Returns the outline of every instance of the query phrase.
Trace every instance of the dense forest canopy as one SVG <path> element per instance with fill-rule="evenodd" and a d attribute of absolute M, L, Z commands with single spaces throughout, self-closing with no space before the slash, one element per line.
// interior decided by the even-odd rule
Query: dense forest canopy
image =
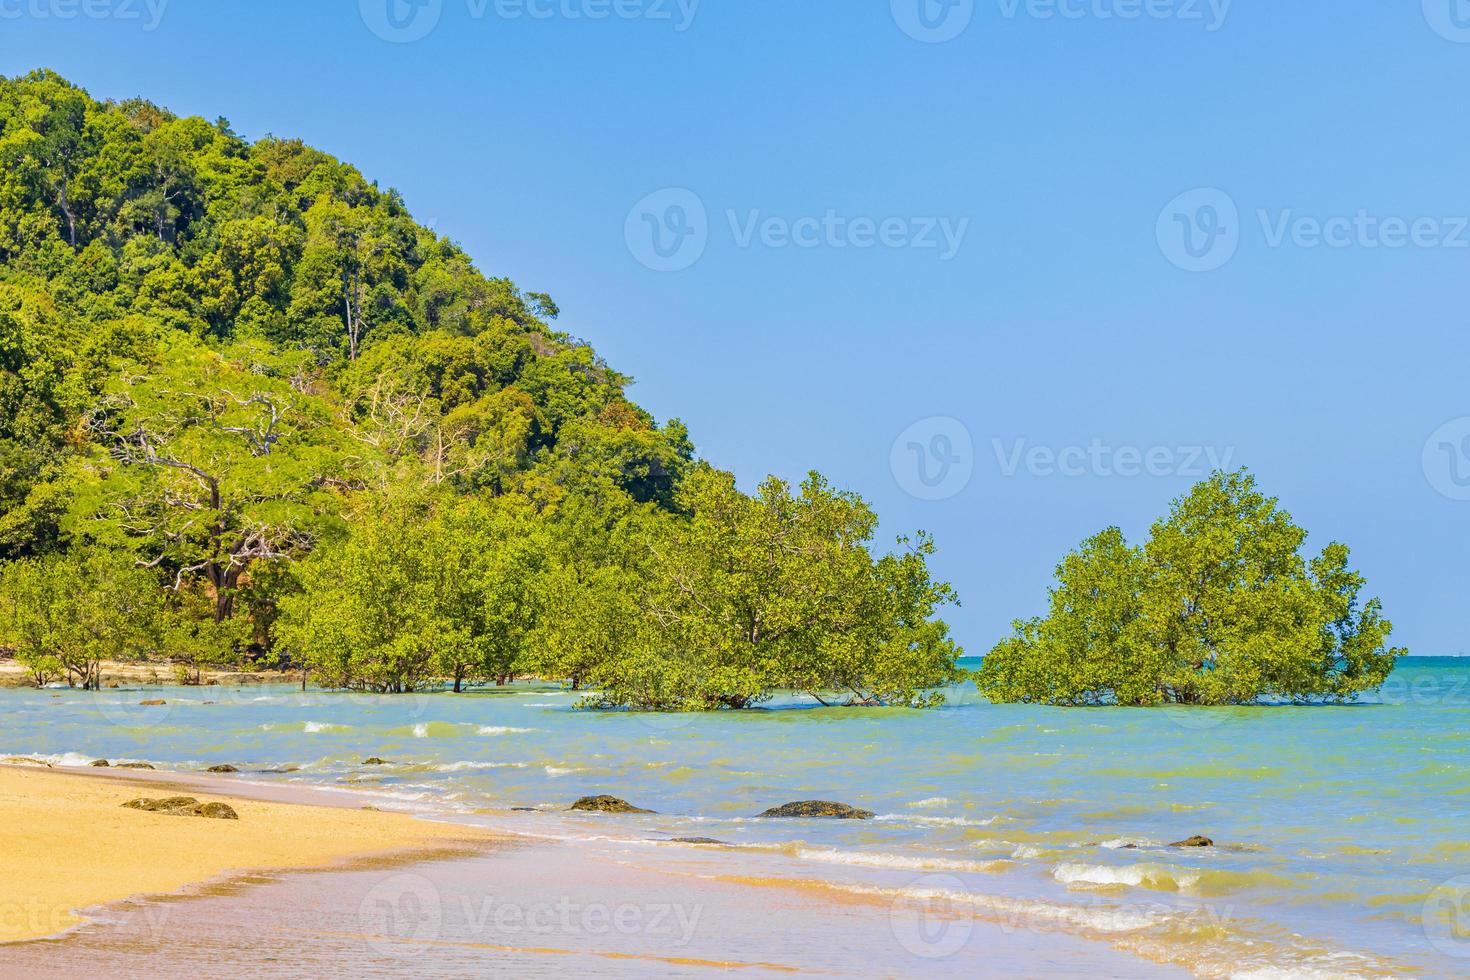
<path fill-rule="evenodd" d="M 560 313 L 552 298 L 479 273 L 460 247 L 413 221 L 399 195 L 296 139 L 244 140 L 222 119 L 181 118 L 143 99 L 101 103 L 52 72 L 0 81 L 0 642 L 28 664 L 36 680 L 97 686 L 101 659 L 162 658 L 196 680 L 202 667 L 245 663 L 306 665 L 324 683 L 387 692 L 503 680 L 528 671 L 594 691 L 595 703 L 664 708 L 744 707 L 787 687 L 845 703 L 931 704 L 927 690 L 955 680 L 958 652 L 937 612 L 956 597 L 927 573 L 932 542 L 920 534 L 889 555 L 871 549 L 877 521 L 865 503 L 814 475 L 799 489 L 771 479 L 752 497 L 696 456 L 684 425 L 658 422 L 626 397 L 629 379 L 554 324 Z"/>

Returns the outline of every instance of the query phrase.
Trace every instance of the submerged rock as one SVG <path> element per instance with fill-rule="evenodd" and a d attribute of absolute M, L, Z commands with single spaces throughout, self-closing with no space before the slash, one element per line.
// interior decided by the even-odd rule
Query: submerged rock
<path fill-rule="evenodd" d="M 153 765 L 145 762 L 135 762 L 131 763 L 121 763 L 116 768 L 142 770 L 152 770 L 156 769 Z"/>
<path fill-rule="evenodd" d="M 535 807 L 513 807 L 511 812 L 540 812 L 539 808 Z"/>
<path fill-rule="evenodd" d="M 200 803 L 197 799 L 190 797 L 171 797 L 159 799 L 140 798 L 126 802 L 121 806 L 142 811 L 182 816 L 194 816 L 211 819 L 239 820 L 238 815 L 229 804 L 217 802 Z"/>
<path fill-rule="evenodd" d="M 846 804 L 827 801 L 800 801 L 786 804 L 766 810 L 757 816 L 765 818 L 823 818 L 846 819 L 871 819 L 876 815 L 870 811 L 858 809 Z"/>
<path fill-rule="evenodd" d="M 614 813 L 654 813 L 654 811 L 637 807 L 621 799 L 607 795 L 584 797 L 576 801 L 569 809 L 576 811 Z"/>
<path fill-rule="evenodd" d="M 389 764 L 384 760 L 377 757 L 371 757 L 363 761 L 362 765 L 367 766 L 379 766 Z"/>
<path fill-rule="evenodd" d="M 104 759 L 99 759 L 88 764 L 91 767 L 105 768 L 110 767 L 110 763 Z"/>
<path fill-rule="evenodd" d="M 1182 847 L 1205 848 L 1215 846 L 1214 841 L 1207 837 L 1196 835 L 1183 840 L 1171 843 L 1169 847 Z"/>
<path fill-rule="evenodd" d="M 731 846 L 728 842 L 716 839 L 705 837 L 683 837 L 679 838 L 674 838 L 669 842 L 690 845 L 708 845 Z"/>
<path fill-rule="evenodd" d="M 209 767 L 206 771 L 212 773 L 236 773 L 239 771 L 236 767 L 226 764 Z"/>
<path fill-rule="evenodd" d="M 169 704 L 166 699 L 151 699 L 149 700 L 144 700 L 139 702 L 139 706 L 161 706 Z"/>

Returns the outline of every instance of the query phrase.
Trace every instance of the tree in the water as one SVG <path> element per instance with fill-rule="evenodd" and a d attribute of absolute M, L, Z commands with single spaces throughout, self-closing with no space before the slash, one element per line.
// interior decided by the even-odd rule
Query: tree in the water
<path fill-rule="evenodd" d="M 1157 522 L 1143 548 L 1130 548 L 1117 528 L 1101 532 L 1060 563 L 1047 617 L 1023 621 L 986 656 L 976 680 L 991 700 L 1065 705 L 1246 704 L 1261 701 L 1342 701 L 1381 685 L 1405 651 L 1387 646 L 1391 629 L 1378 598 L 1363 598 L 1364 576 L 1348 568 L 1349 549 L 1334 542 L 1308 561 L 1301 553 L 1307 535 L 1273 499 L 1262 495 L 1251 475 L 1243 471 L 1212 476 L 1174 504 L 1168 517 Z"/>

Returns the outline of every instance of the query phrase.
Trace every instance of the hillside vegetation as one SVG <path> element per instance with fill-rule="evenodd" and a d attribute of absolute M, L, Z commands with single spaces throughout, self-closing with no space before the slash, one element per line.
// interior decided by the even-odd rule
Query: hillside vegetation
<path fill-rule="evenodd" d="M 413 221 L 400 195 L 297 139 L 244 140 L 222 119 L 181 118 L 147 101 L 101 102 L 49 71 L 0 82 L 0 639 L 37 680 L 97 686 L 102 659 L 166 659 L 188 680 L 210 665 L 302 665 L 327 685 L 386 692 L 497 682 L 528 672 L 591 691 L 592 703 L 670 709 L 748 707 L 788 687 L 836 703 L 931 704 L 930 690 L 955 680 L 958 651 L 938 613 L 955 595 L 926 568 L 934 544 L 924 535 L 875 549 L 875 516 L 865 503 L 813 474 L 798 488 L 772 478 L 749 496 L 728 475 L 697 459 L 684 425 L 657 421 L 627 398 L 628 381 L 587 344 L 554 327 L 559 311 L 550 297 L 480 273 L 460 247 Z"/>

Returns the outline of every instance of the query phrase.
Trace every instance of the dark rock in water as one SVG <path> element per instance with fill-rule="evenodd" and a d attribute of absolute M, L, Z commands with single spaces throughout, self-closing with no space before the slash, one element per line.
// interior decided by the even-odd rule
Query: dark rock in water
<path fill-rule="evenodd" d="M 613 813 L 652 813 L 656 811 L 636 807 L 623 800 L 607 795 L 601 795 L 580 798 L 569 809 L 579 811 Z"/>
<path fill-rule="evenodd" d="M 111 766 L 106 759 L 100 759 L 89 763 L 90 767 L 106 768 Z"/>
<path fill-rule="evenodd" d="M 172 797 L 160 799 L 139 798 L 122 804 L 123 808 L 129 808 L 150 812 L 182 816 L 194 816 L 212 819 L 238 820 L 238 814 L 227 804 L 219 802 L 200 803 L 197 799 L 190 797 Z"/>
<path fill-rule="evenodd" d="M 1181 841 L 1174 842 L 1169 845 L 1171 847 L 1182 847 L 1205 848 L 1215 846 L 1214 841 L 1204 836 L 1196 835 Z"/>
<path fill-rule="evenodd" d="M 728 842 L 706 837 L 684 837 L 680 838 L 674 838 L 669 842 L 692 845 L 710 845 L 731 846 Z"/>
<path fill-rule="evenodd" d="M 164 699 L 152 699 L 148 700 L 139 701 L 139 706 L 160 706 L 167 705 L 168 702 Z"/>
<path fill-rule="evenodd" d="M 360 809 L 364 811 L 375 812 L 382 812 L 378 807 L 370 805 L 366 805 L 360 808 Z"/>
<path fill-rule="evenodd" d="M 212 773 L 236 773 L 239 771 L 236 767 L 226 764 L 209 767 L 206 771 Z"/>
<path fill-rule="evenodd" d="M 384 760 L 377 757 L 371 757 L 363 761 L 362 765 L 367 766 L 379 766 L 389 764 Z"/>
<path fill-rule="evenodd" d="M 790 803 L 769 809 L 757 816 L 765 818 L 824 818 L 847 819 L 871 819 L 876 815 L 872 812 L 855 808 L 845 804 L 826 801 L 804 801 Z"/>
<path fill-rule="evenodd" d="M 121 763 L 116 768 L 142 770 L 155 770 L 154 766 L 150 764 L 142 762 L 136 762 L 132 763 Z"/>
<path fill-rule="evenodd" d="M 0 764 L 22 766 L 33 766 L 51 768 L 50 764 L 43 761 L 27 757 L 7 757 L 0 760 Z"/>
<path fill-rule="evenodd" d="M 540 812 L 539 808 L 533 807 L 514 807 L 511 812 Z"/>

